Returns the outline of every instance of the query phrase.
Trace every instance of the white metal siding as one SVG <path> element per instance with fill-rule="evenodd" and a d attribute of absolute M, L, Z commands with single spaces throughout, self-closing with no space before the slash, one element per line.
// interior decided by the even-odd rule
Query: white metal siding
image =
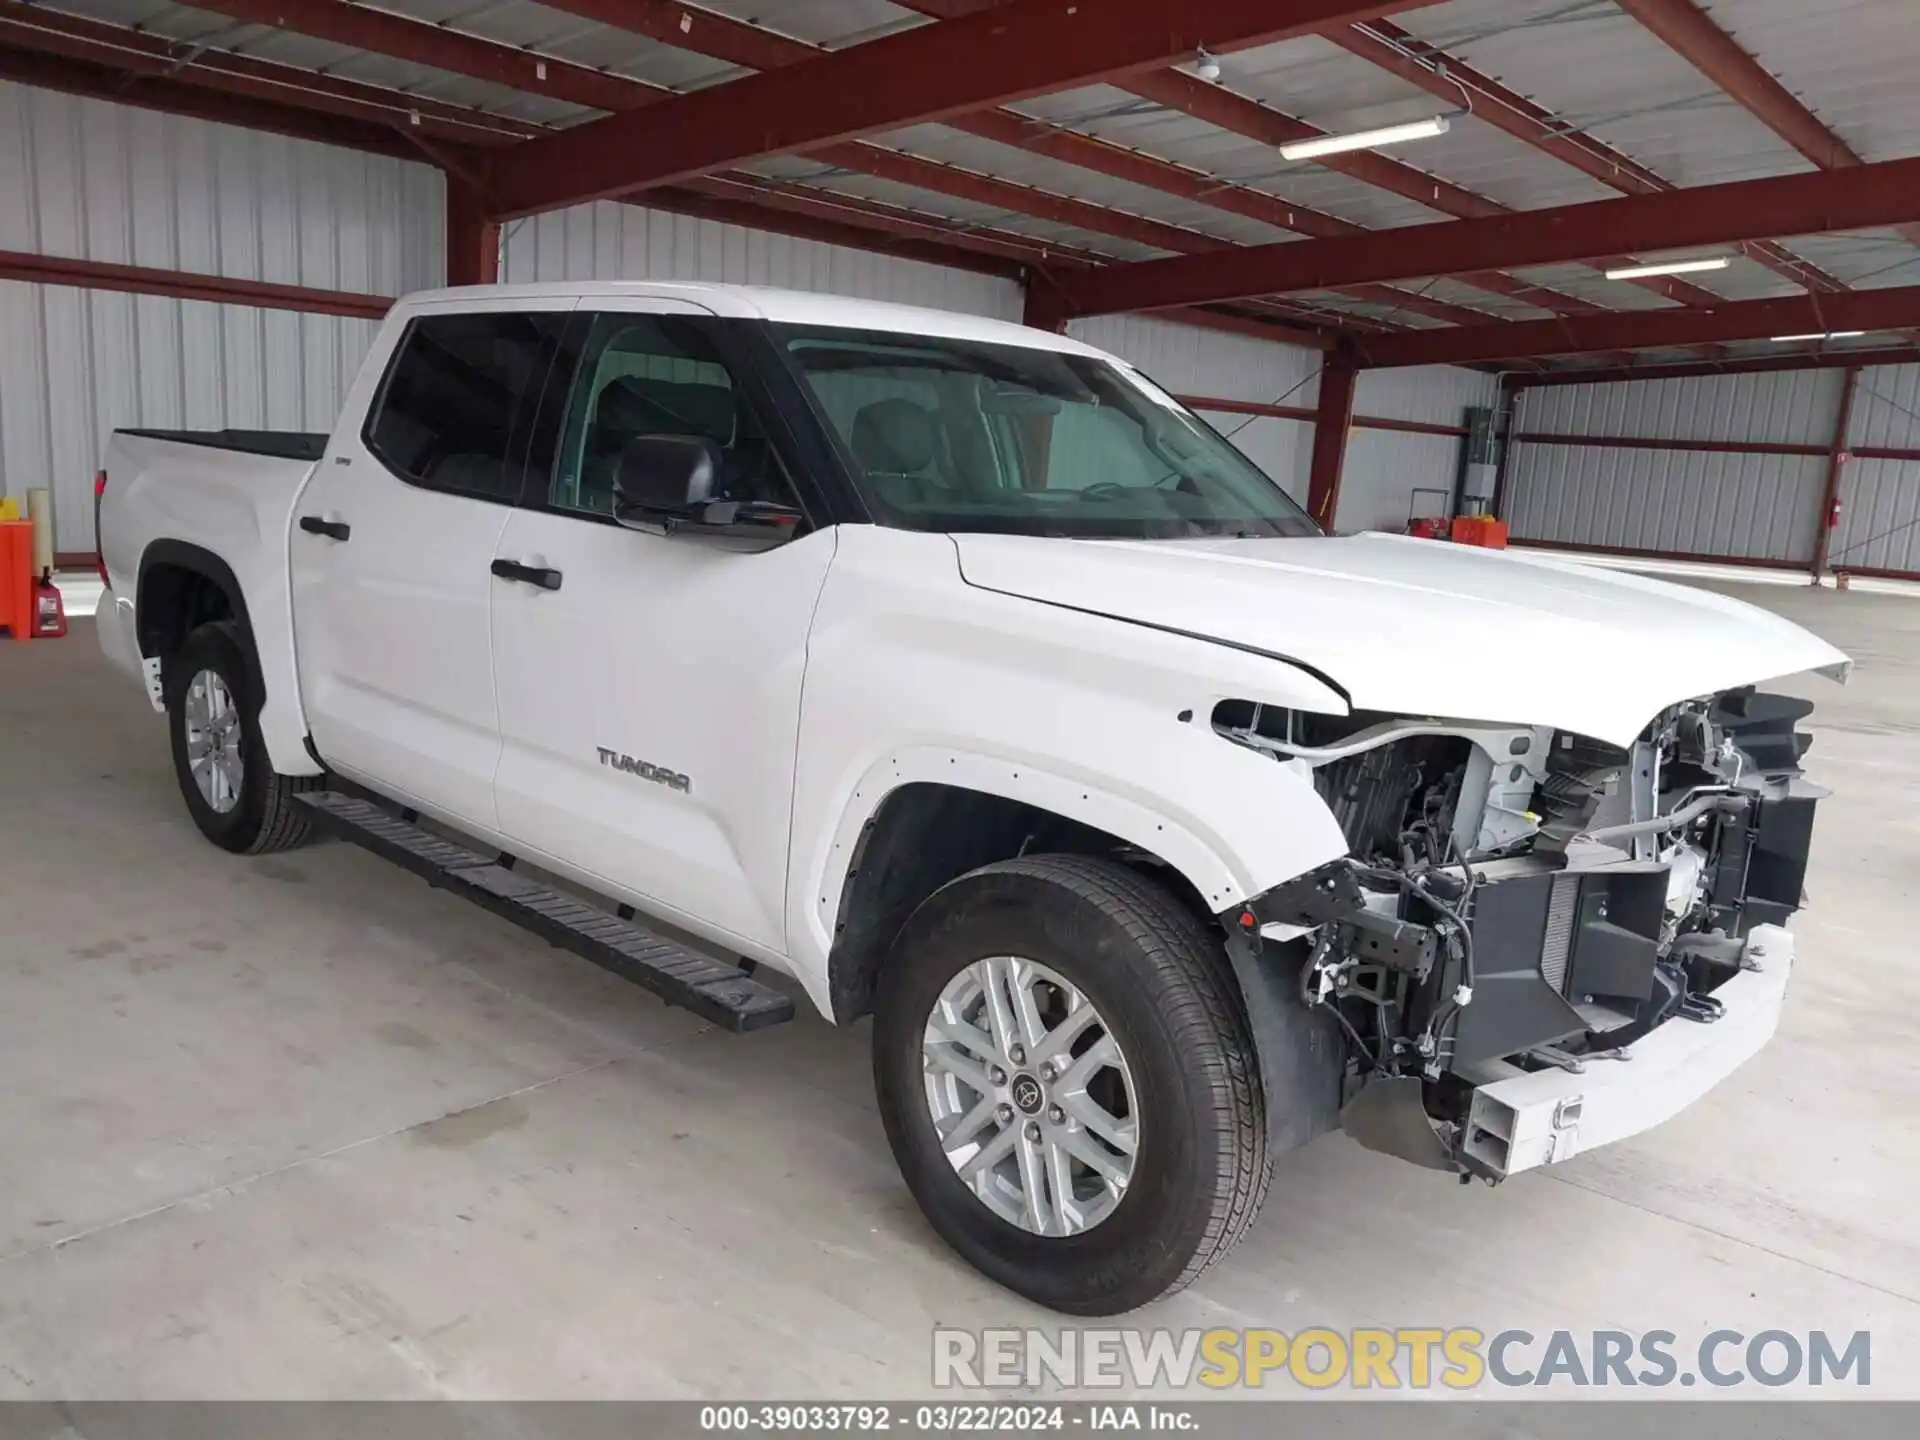
<path fill-rule="evenodd" d="M 329 289 L 393 295 L 442 283 L 442 177 L 431 167 L 282 136 L 0 82 L 0 248 Z"/>
<path fill-rule="evenodd" d="M 1920 461 L 1854 458 L 1844 470 L 1840 486 L 1841 521 L 1831 540 L 1829 563 L 1920 573 Z M 1920 365 L 1863 369 L 1854 404 L 1848 439 L 1849 446 L 1920 450 Z"/>
<path fill-rule="evenodd" d="M 1838 370 L 1811 370 L 1546 387 L 1522 391 L 1523 430 L 1541 433 L 1714 441 L 1750 441 L 1828 445 L 1831 439 L 1844 376 Z"/>
<path fill-rule="evenodd" d="M 304 141 L 0 82 L 0 249 L 376 294 L 397 294 L 442 283 L 441 178 L 433 168 Z M 17 282 L 0 282 L 0 494 L 52 489 L 59 551 L 93 550 L 92 482 L 109 432 L 117 427 L 330 429 L 339 400 L 374 333 L 373 322 Z"/>
<path fill-rule="evenodd" d="M 1920 364 L 1863 368 L 1855 398 L 1848 438 L 1850 445 L 1891 448 L 1920 448 Z"/>
<path fill-rule="evenodd" d="M 1357 427 L 1349 437 L 1334 525 L 1342 534 L 1363 530 L 1403 531 L 1411 513 L 1430 515 L 1447 514 L 1457 475 L 1462 438 Z"/>
<path fill-rule="evenodd" d="M 1312 422 L 1203 410 L 1197 412 L 1303 507 L 1307 502 L 1314 434 Z"/>
<path fill-rule="evenodd" d="M 330 431 L 342 397 L 378 327 L 371 321 L 15 282 L 0 282 L 0 491 L 18 496 L 43 486 L 53 491 L 56 548 L 66 553 L 94 550 L 92 486 L 110 432 L 117 428 L 253 428 Z"/>
<path fill-rule="evenodd" d="M 1509 465 L 1505 511 L 1515 540 L 1541 540 L 1576 545 L 1804 563 L 1811 559 L 1817 509 L 1825 481 L 1825 458 L 1731 453 L 1529 445 L 1516 447 Z"/>
<path fill-rule="evenodd" d="M 534 216 L 507 226 L 502 280 L 513 283 L 564 280 L 671 279 L 756 284 L 920 305 L 1017 321 L 1022 313 L 1024 293 L 1018 283 L 997 277 L 612 202 L 602 202 Z"/>
<path fill-rule="evenodd" d="M 1490 408 L 1498 403 L 1499 378 L 1491 373 L 1450 366 L 1426 366 L 1361 372 L 1356 389 L 1355 411 L 1358 416 L 1373 416 L 1455 426 L 1462 425 L 1466 408 L 1476 406 Z"/>
<path fill-rule="evenodd" d="M 1317 403 L 1317 379 L 1324 357 L 1315 350 L 1138 315 L 1109 315 L 1070 322 L 1067 334 L 1128 361 L 1168 391 L 1178 394 L 1269 404 L 1311 407 Z"/>
<path fill-rule="evenodd" d="M 1458 473 L 1463 438 L 1361 427 L 1349 435 L 1334 526 L 1343 534 L 1366 529 L 1402 531 L 1411 515 L 1447 514 Z M 1374 417 L 1462 427 L 1469 406 L 1493 407 L 1498 401 L 1498 378 L 1494 374 L 1455 367 L 1434 366 L 1361 372 L 1355 391 L 1355 417 Z"/>
<path fill-rule="evenodd" d="M 1508 461 L 1505 508 L 1514 538 L 1805 565 L 1812 557 L 1826 472 L 1825 456 L 1516 443 Z M 1523 433 L 1710 442 L 1753 442 L 1827 447 L 1831 443 L 1843 380 L 1839 371 L 1795 371 L 1538 388 L 1521 392 L 1514 430 Z"/>
<path fill-rule="evenodd" d="M 1070 323 L 1070 335 L 1124 357 L 1176 393 L 1310 408 L 1318 403 L 1318 374 L 1325 358 L 1318 352 L 1136 315 L 1113 315 Z M 1460 438 L 1356 427 L 1349 439 L 1335 524 L 1339 531 L 1404 528 L 1416 489 L 1451 489 L 1457 476 Z M 1469 406 L 1494 406 L 1498 397 L 1498 378 L 1491 374 L 1451 366 L 1362 372 L 1356 388 L 1355 415 L 1459 426 Z M 1306 500 L 1314 431 L 1310 422 L 1209 412 L 1207 419 L 1303 504 Z M 1427 506 L 1445 508 L 1446 498 L 1421 496 Z"/>

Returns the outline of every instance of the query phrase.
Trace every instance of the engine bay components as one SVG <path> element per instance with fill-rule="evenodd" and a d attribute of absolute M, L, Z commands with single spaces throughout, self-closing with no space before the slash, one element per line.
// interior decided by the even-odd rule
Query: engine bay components
<path fill-rule="evenodd" d="M 1408 1124 L 1379 1112 L 1416 1094 L 1422 1115 L 1465 1173 L 1477 1167 L 1462 1139 L 1475 1088 L 1494 1078 L 1600 1062 L 1668 1023 L 1714 1024 L 1723 1009 L 1712 993 L 1741 969 L 1748 932 L 1781 921 L 1799 906 L 1818 790 L 1799 770 L 1809 739 L 1794 728 L 1811 705 L 1747 688 L 1668 708 L 1629 749 L 1555 731 L 1366 715 L 1331 717 L 1222 705 L 1213 718 L 1221 735 L 1306 770 L 1348 839 L 1349 854 L 1249 901 L 1242 922 L 1278 944 L 1298 946 L 1301 1001 L 1336 1017 L 1348 1048 L 1347 1106 L 1375 1085 L 1381 1091 L 1353 1114 L 1356 1128 L 1404 1153 Z"/>

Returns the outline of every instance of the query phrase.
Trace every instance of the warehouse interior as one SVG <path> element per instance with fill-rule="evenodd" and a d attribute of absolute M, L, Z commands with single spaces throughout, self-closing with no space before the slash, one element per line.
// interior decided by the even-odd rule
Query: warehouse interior
<path fill-rule="evenodd" d="M 1348 1325 L 1395 1317 L 1552 1330 L 1703 1323 L 1871 1331 L 1887 1358 L 1920 1343 L 1920 1257 L 1900 1199 L 1920 1180 L 1911 930 L 1920 610 L 1920 13 L 1903 0 L 1455 0 L 1407 5 L 1310 0 L 701 0 L 0 0 L 0 496 L 48 492 L 55 568 L 74 622 L 66 641 L 0 644 L 1 984 L 0 1398 L 544 1398 L 923 1395 L 929 1326 L 1037 1325 L 1056 1318 L 991 1286 L 936 1244 L 895 1176 L 872 1104 L 864 1039 L 809 1015 L 764 1037 L 729 1037 L 343 845 L 242 862 L 198 843 L 180 810 L 156 720 L 91 640 L 96 479 L 115 428 L 327 431 L 394 299 L 441 286 L 592 280 L 713 280 L 901 302 L 1058 330 L 1127 360 L 1201 415 L 1338 535 L 1491 515 L 1513 548 L 1665 572 L 1785 614 L 1855 657 L 1848 690 L 1802 675 L 1788 687 L 1816 701 L 1810 773 L 1835 794 L 1816 839 L 1793 1001 L 1775 1045 L 1703 1104 L 1646 1137 L 1492 1191 L 1464 1189 L 1327 1137 L 1295 1157 L 1234 1264 L 1151 1311 L 1153 1325 Z M 1412 1212 L 1426 1213 L 1420 1265 L 1380 1237 Z M 1920 1371 L 1887 1360 L 1874 1396 L 1920 1397 Z"/>

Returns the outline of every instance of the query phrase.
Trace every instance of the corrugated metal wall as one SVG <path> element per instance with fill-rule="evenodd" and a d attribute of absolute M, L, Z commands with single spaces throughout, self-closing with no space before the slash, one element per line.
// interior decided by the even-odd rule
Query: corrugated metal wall
<path fill-rule="evenodd" d="M 1751 443 L 1818 447 L 1814 455 L 1515 442 L 1507 470 L 1505 511 L 1516 539 L 1681 555 L 1804 564 L 1812 560 L 1820 501 L 1843 380 L 1840 371 L 1799 371 L 1539 388 L 1520 392 L 1513 433 L 1736 444 Z"/>
<path fill-rule="evenodd" d="M 1684 439 L 1702 441 L 1829 444 L 1843 381 L 1838 370 L 1813 370 L 1559 386 L 1524 391 L 1520 430 L 1562 434 Z"/>
<path fill-rule="evenodd" d="M 439 172 L 428 167 L 263 133 L 0 82 L 0 248 L 331 289 L 392 294 L 440 283 L 443 252 Z M 59 551 L 92 551 L 92 482 L 108 432 L 122 426 L 330 428 L 340 398 L 374 332 L 371 322 L 14 282 L 0 282 L 0 492 L 18 495 L 42 485 L 53 490 Z"/>
<path fill-rule="evenodd" d="M 1070 322 L 1068 334 L 1125 359 L 1166 389 L 1176 394 L 1311 408 L 1317 401 L 1321 355 L 1318 351 L 1179 324 L 1144 315 L 1111 315 Z M 1306 502 L 1313 441 L 1313 425 L 1304 421 L 1201 409 L 1202 416 L 1302 505 Z"/>
<path fill-rule="evenodd" d="M 0 82 L 0 249 L 376 294 L 400 294 L 442 282 L 442 180 L 432 167 Z M 365 321 L 17 282 L 0 282 L 0 494 L 47 486 L 55 492 L 56 548 L 71 553 L 93 550 L 91 482 L 115 427 L 327 429 L 376 327 Z M 670 277 L 766 284 L 906 302 L 1018 320 L 1023 294 L 1010 280 L 606 202 L 513 224 L 504 240 L 504 280 Z M 1137 315 L 1078 322 L 1072 333 L 1123 356 L 1181 394 L 1310 407 L 1316 403 L 1319 353 Z M 1403 524 L 1413 488 L 1452 485 L 1458 439 L 1361 429 L 1351 439 L 1338 529 Z M 1491 399 L 1491 376 L 1441 369 L 1368 373 L 1359 387 L 1359 413 L 1457 426 L 1463 407 Z M 1303 501 L 1312 447 L 1311 423 L 1227 413 L 1208 418 Z"/>
<path fill-rule="evenodd" d="M 511 282 L 593 279 L 682 279 L 765 285 L 921 305 L 1018 321 L 1025 299 L 1020 285 L 1002 278 L 743 228 L 732 224 L 650 210 L 634 205 L 601 202 L 533 217 L 510 225 L 505 236 L 502 279 Z"/>
<path fill-rule="evenodd" d="M 1920 574 L 1920 459 L 1855 458 L 1844 469 L 1840 486 L 1841 520 L 1830 542 L 1829 564 L 1840 567 L 1853 566 Z M 1902 449 L 1920 452 L 1920 365 L 1863 369 L 1854 402 L 1848 442 L 1852 448 Z"/>
<path fill-rule="evenodd" d="M 1458 476 L 1462 438 L 1359 427 L 1349 437 L 1335 527 L 1344 533 L 1364 529 L 1396 531 L 1404 529 L 1410 514 L 1445 514 Z M 1499 395 L 1496 375 L 1451 366 L 1362 372 L 1355 392 L 1355 415 L 1451 426 L 1463 426 L 1465 409 L 1472 406 L 1493 407 Z M 1446 496 L 1414 493 L 1444 489 Z"/>
<path fill-rule="evenodd" d="M 1111 315 L 1069 322 L 1068 335 L 1125 359 L 1167 390 L 1182 395 L 1308 407 L 1317 404 L 1317 378 L 1323 359 L 1318 351 L 1175 323 L 1145 315 Z"/>
<path fill-rule="evenodd" d="M 1312 408 L 1318 401 L 1317 377 L 1324 358 L 1316 351 L 1177 324 L 1147 316 L 1115 315 L 1071 323 L 1068 334 L 1126 358 L 1168 389 L 1180 394 Z M 1335 525 L 1339 531 L 1404 528 L 1416 489 L 1453 489 L 1459 457 L 1460 438 L 1359 427 L 1350 435 Z M 1450 366 L 1363 372 L 1356 390 L 1355 415 L 1451 426 L 1461 426 L 1467 406 L 1493 406 L 1498 396 L 1497 376 Z M 1304 504 L 1314 442 L 1311 422 L 1202 410 L 1208 420 Z M 1421 496 L 1427 507 L 1446 504 L 1444 498 Z"/>

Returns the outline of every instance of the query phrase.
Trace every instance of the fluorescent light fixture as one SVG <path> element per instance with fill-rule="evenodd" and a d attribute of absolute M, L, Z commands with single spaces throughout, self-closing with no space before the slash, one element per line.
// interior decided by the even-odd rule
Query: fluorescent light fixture
<path fill-rule="evenodd" d="M 1826 332 L 1772 337 L 1772 343 L 1784 343 L 1807 342 L 1863 337 L 1867 332 L 1857 331 Z"/>
<path fill-rule="evenodd" d="M 1700 259 L 1662 262 L 1605 271 L 1606 278 L 1610 280 L 1624 280 L 1695 273 L 1725 269 L 1730 263 L 1730 256 L 1720 256 Z"/>
<path fill-rule="evenodd" d="M 1450 117 L 1442 115 L 1419 121 L 1344 134 L 1332 134 L 1281 144 L 1279 150 L 1284 159 L 1294 161 L 1436 137 L 1450 130 Z"/>

